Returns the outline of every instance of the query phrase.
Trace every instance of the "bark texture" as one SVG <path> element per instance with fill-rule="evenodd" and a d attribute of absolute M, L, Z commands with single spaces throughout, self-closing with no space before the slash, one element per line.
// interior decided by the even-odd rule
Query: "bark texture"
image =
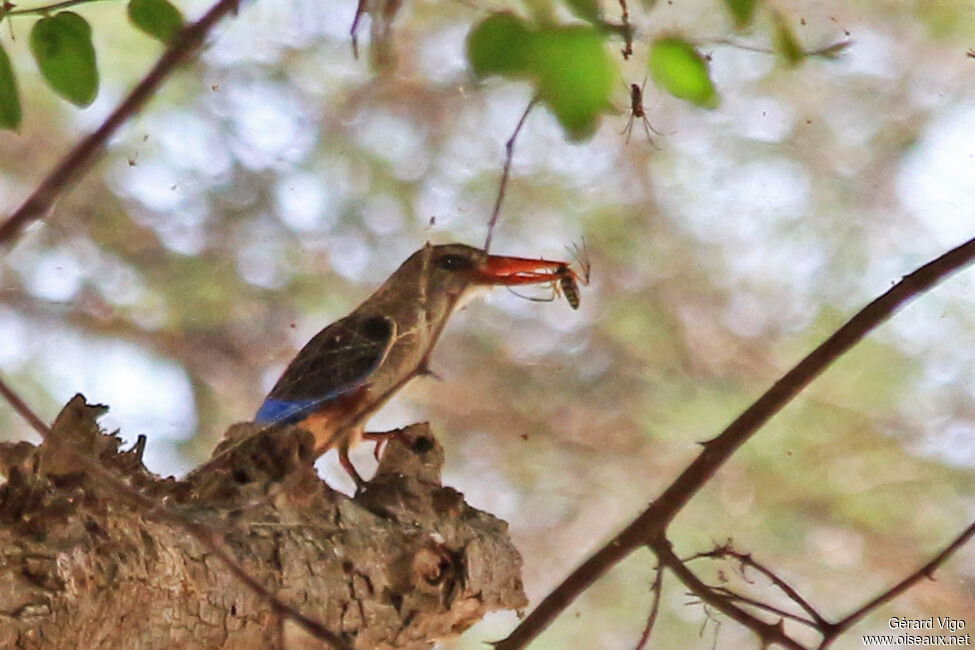
<path fill-rule="evenodd" d="M 426 424 L 413 425 L 390 438 L 375 478 L 353 499 L 330 489 L 313 470 L 310 434 L 293 426 L 263 431 L 248 423 L 233 426 L 211 460 L 180 481 L 160 478 L 147 471 L 141 461 L 143 438 L 129 451 L 120 451 L 120 439 L 99 429 L 96 419 L 106 408 L 88 405 L 79 394 L 59 414 L 51 433 L 97 460 L 138 491 L 209 527 L 223 538 L 247 573 L 286 603 L 322 623 L 357 649 L 429 648 L 438 639 L 458 634 L 491 610 L 523 608 L 527 603 L 521 584 L 521 558 L 508 537 L 506 522 L 467 506 L 459 492 L 438 483 L 444 454 Z M 0 468 L 8 479 L 0 489 L 0 648 L 36 649 L 301 648 L 325 647 L 276 615 L 269 603 L 230 574 L 224 564 L 183 528 L 152 514 L 83 472 L 71 458 L 47 442 L 37 446 L 24 442 L 0 444 Z"/>

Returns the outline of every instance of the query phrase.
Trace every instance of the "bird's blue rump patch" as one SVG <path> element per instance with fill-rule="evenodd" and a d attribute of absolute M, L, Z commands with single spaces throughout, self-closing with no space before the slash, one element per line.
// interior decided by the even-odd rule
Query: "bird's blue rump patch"
<path fill-rule="evenodd" d="M 290 401 L 267 398 L 262 405 L 255 416 L 254 421 L 260 423 L 280 423 L 291 424 L 299 422 L 318 407 L 323 400 L 308 400 Z"/>

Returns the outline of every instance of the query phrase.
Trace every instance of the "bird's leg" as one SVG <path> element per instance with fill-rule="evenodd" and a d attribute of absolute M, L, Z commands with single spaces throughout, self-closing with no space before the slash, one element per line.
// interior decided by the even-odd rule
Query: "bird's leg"
<path fill-rule="evenodd" d="M 375 442 L 374 456 L 378 463 L 381 455 L 381 450 L 386 443 L 392 438 L 396 438 L 402 443 L 407 446 L 411 446 L 409 441 L 404 434 L 402 429 L 395 429 L 390 431 L 380 432 L 364 432 L 362 435 L 363 439 Z"/>
<path fill-rule="evenodd" d="M 365 487 L 366 483 L 359 474 L 350 459 L 348 454 L 349 450 L 349 445 L 347 441 L 339 445 L 338 450 L 339 460 L 341 465 L 353 480 L 356 486 L 357 493 Z"/>

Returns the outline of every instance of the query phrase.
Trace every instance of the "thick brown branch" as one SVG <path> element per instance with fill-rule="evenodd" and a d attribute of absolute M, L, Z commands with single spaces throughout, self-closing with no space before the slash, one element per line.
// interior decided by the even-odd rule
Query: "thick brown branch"
<path fill-rule="evenodd" d="M 411 426 L 387 446 L 376 476 L 354 500 L 332 491 L 315 474 L 310 434 L 293 426 L 269 430 L 247 423 L 233 426 L 223 453 L 181 481 L 158 479 L 142 467 L 140 447 L 119 453 L 119 439 L 99 430 L 93 419 L 105 409 L 86 405 L 79 395 L 62 411 L 46 441 L 36 447 L 27 443 L 0 443 L 0 469 L 8 478 L 0 488 L 0 537 L 8 550 L 0 580 L 0 647 L 24 647 L 18 639 L 32 639 L 30 648 L 118 647 L 123 632 L 125 647 L 141 650 L 174 647 L 245 650 L 280 646 L 303 632 L 284 624 L 296 619 L 285 601 L 297 603 L 321 621 L 322 630 L 304 625 L 305 633 L 338 647 L 417 650 L 431 648 L 435 639 L 457 634 L 491 610 L 524 607 L 519 555 L 508 539 L 505 522 L 467 507 L 459 493 L 438 483 L 444 454 L 426 425 Z M 114 480 L 93 479 L 84 458 Z M 223 555 L 236 559 L 241 573 L 225 571 Z M 143 500 L 160 505 L 147 515 Z M 140 622 L 135 626 L 119 626 L 119 620 Z"/>
<path fill-rule="evenodd" d="M 90 429 L 94 426 L 96 416 L 108 409 L 101 406 L 88 406 L 80 395 L 73 398 L 58 417 L 54 429 L 48 427 L 4 381 L 0 380 L 0 392 L 42 437 L 49 457 L 60 455 L 69 458 L 68 464 L 77 466 L 118 497 L 139 508 L 144 516 L 167 522 L 183 529 L 223 563 L 232 574 L 256 594 L 267 601 L 276 612 L 293 620 L 314 637 L 339 650 L 349 647 L 321 623 L 304 615 L 296 609 L 281 601 L 243 569 L 211 526 L 204 526 L 191 517 L 176 512 L 138 491 L 109 471 L 96 456 L 78 449 L 67 440 L 73 437 L 91 437 Z"/>
<path fill-rule="evenodd" d="M 85 169 L 119 127 L 142 108 L 174 70 L 179 65 L 189 58 L 202 43 L 212 27 L 230 12 L 236 12 L 240 0 L 220 0 L 196 22 L 184 28 L 176 37 L 151 70 L 95 131 L 75 145 L 21 205 L 0 227 L 0 245 L 12 242 L 20 231 L 30 222 L 44 217 L 51 208 L 56 200 Z"/>
<path fill-rule="evenodd" d="M 705 443 L 703 451 L 654 502 L 621 532 L 574 571 L 536 607 L 507 638 L 495 646 L 504 650 L 524 647 L 533 639 L 584 590 L 635 549 L 651 540 L 661 537 L 672 519 L 731 455 L 763 425 L 831 364 L 907 303 L 971 262 L 975 256 L 975 239 L 972 239 L 919 268 L 907 276 L 865 307 L 788 372 L 737 418 L 717 437 Z"/>

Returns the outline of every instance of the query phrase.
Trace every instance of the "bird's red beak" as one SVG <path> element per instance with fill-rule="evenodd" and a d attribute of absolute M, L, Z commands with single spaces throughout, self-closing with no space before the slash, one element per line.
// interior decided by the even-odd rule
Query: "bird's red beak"
<path fill-rule="evenodd" d="M 488 256 L 486 264 L 480 271 L 479 278 L 482 282 L 489 284 L 510 286 L 543 283 L 555 281 L 561 277 L 556 271 L 560 268 L 569 266 L 566 262 L 538 259 L 531 259 L 515 257 L 495 256 Z"/>

